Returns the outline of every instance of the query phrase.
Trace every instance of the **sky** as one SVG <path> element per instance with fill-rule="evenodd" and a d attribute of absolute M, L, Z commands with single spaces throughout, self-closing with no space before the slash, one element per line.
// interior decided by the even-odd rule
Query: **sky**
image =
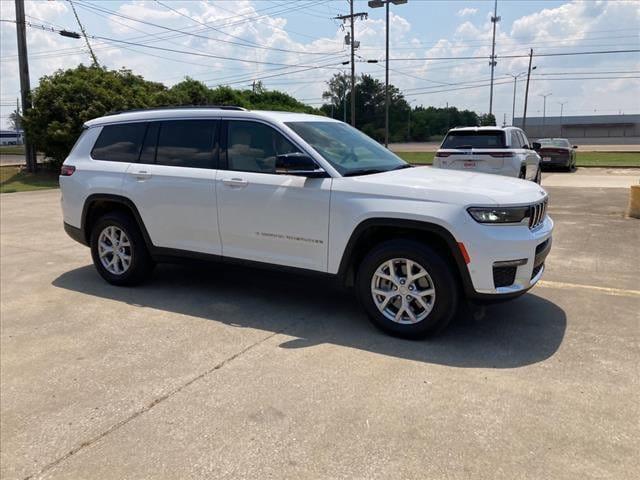
<path fill-rule="evenodd" d="M 109 68 L 127 68 L 147 79 L 173 85 L 188 76 L 202 81 L 209 86 L 226 85 L 248 89 L 253 80 L 261 80 L 265 88 L 284 91 L 309 105 L 320 106 L 327 81 L 334 73 L 348 70 L 349 48 L 345 43 L 346 30 L 336 16 L 349 13 L 347 0 L 137 0 L 123 1 L 72 0 L 100 64 Z M 447 105 L 488 113 L 493 1 L 409 0 L 407 4 L 390 6 L 390 82 L 400 88 L 411 105 L 443 107 Z M 493 111 L 499 123 L 511 123 L 514 93 L 514 76 L 526 71 L 530 47 L 538 54 L 640 49 L 640 0 L 590 0 L 556 1 L 498 0 L 495 82 Z M 640 52 L 630 53 L 534 57 L 528 112 L 532 116 L 542 115 L 546 94 L 546 116 L 579 115 L 640 113 Z M 24 1 L 28 21 L 27 38 L 32 89 L 43 75 L 91 61 L 84 39 L 69 39 L 47 29 L 81 31 L 68 0 Z M 0 123 L 7 128 L 7 117 L 14 109 L 19 90 L 14 0 L 0 0 Z M 355 0 L 354 12 L 366 12 L 369 18 L 356 21 L 357 73 L 368 73 L 384 82 L 385 36 L 384 8 L 370 9 L 365 1 Z M 525 77 L 519 77 L 516 87 L 516 118 L 522 114 Z"/>

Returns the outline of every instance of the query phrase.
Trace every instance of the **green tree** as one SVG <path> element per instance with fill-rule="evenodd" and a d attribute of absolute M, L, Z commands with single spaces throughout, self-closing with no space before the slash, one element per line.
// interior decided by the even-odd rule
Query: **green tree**
<path fill-rule="evenodd" d="M 33 92 L 33 107 L 24 119 L 26 133 L 37 149 L 56 162 L 63 162 L 82 130 L 83 124 L 88 120 L 118 111 L 163 106 L 190 105 L 236 105 L 251 109 L 281 110 L 314 113 L 319 111 L 298 101 L 289 95 L 278 91 L 268 91 L 261 85 L 255 90 L 236 90 L 226 86 L 211 89 L 201 82 L 188 77 L 168 89 L 162 84 L 146 80 L 128 70 L 110 70 L 97 66 L 88 67 L 81 65 L 74 69 L 60 70 L 51 75 L 41 78 L 39 85 Z"/>
<path fill-rule="evenodd" d="M 22 129 L 22 118 L 18 110 L 15 110 L 11 113 L 10 113 L 8 117 L 10 129 L 14 130 L 18 130 Z"/>
<path fill-rule="evenodd" d="M 480 117 L 480 125 L 483 126 L 495 126 L 496 124 L 496 120 L 494 115 L 489 113 L 487 114 L 482 114 Z"/>
<path fill-rule="evenodd" d="M 168 96 L 169 104 L 174 105 L 204 105 L 211 104 L 212 96 L 211 90 L 203 83 L 187 76 L 183 81 L 176 84 L 168 90 Z"/>
<path fill-rule="evenodd" d="M 331 79 L 327 83 L 328 89 L 323 92 L 322 97 L 324 101 L 329 102 L 321 108 L 324 113 L 333 118 L 346 119 L 350 113 L 349 97 L 350 93 L 350 80 L 348 75 L 344 73 L 338 73 L 333 75 Z"/>
<path fill-rule="evenodd" d="M 81 65 L 75 69 L 60 70 L 52 75 L 43 77 L 32 95 L 33 108 L 22 118 L 28 138 L 35 144 L 37 149 L 57 162 L 62 162 L 67 155 L 81 132 L 84 123 L 89 120 L 116 111 L 148 107 L 156 105 L 160 96 L 166 93 L 166 87 L 159 83 L 149 82 L 127 70 L 108 70 L 102 67 L 94 66 L 88 67 Z"/>

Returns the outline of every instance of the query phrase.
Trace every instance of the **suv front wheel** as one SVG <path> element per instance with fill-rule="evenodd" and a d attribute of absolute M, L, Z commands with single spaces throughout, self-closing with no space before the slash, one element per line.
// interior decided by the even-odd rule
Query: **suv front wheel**
<path fill-rule="evenodd" d="M 90 243 L 93 262 L 100 275 L 108 282 L 115 285 L 132 285 L 140 283 L 147 278 L 154 266 L 138 227 L 129 215 L 119 212 L 114 212 L 105 215 L 98 219 L 92 227 Z"/>
<path fill-rule="evenodd" d="M 359 299 L 372 322 L 381 329 L 391 334 L 406 338 L 422 338 L 439 332 L 446 326 L 454 315 L 458 302 L 458 287 L 449 264 L 437 253 L 427 245 L 411 240 L 395 240 L 381 243 L 369 253 L 360 265 L 357 276 L 356 286 Z"/>

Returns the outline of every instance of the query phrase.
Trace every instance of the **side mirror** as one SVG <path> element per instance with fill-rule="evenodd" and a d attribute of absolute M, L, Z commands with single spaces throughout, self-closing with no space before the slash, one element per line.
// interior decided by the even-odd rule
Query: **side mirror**
<path fill-rule="evenodd" d="M 532 142 L 532 144 L 531 148 L 534 150 L 539 150 L 541 148 L 541 144 L 538 142 Z"/>
<path fill-rule="evenodd" d="M 577 145 L 573 145 L 573 149 L 578 149 L 578 146 Z"/>
<path fill-rule="evenodd" d="M 326 177 L 326 173 L 322 168 L 318 167 L 313 159 L 307 155 L 299 152 L 295 152 L 293 153 L 281 154 L 276 157 L 276 173 L 283 174 L 309 177 L 312 178 L 317 178 Z"/>

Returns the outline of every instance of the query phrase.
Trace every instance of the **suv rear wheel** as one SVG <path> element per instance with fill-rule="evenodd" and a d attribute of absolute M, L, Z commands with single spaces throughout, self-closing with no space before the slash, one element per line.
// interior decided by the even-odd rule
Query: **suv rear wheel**
<path fill-rule="evenodd" d="M 458 302 L 458 287 L 449 265 L 433 249 L 419 242 L 410 240 L 394 240 L 380 244 L 368 254 L 359 267 L 356 284 L 359 299 L 372 322 L 381 329 L 391 334 L 406 338 L 420 338 L 437 333 L 445 327 L 454 315 Z"/>
<path fill-rule="evenodd" d="M 142 282 L 150 273 L 155 265 L 147 250 L 143 239 L 138 227 L 129 215 L 119 212 L 114 212 L 105 215 L 98 219 L 92 227 L 90 243 L 93 262 L 100 275 L 108 282 L 115 285 L 133 285 Z"/>

